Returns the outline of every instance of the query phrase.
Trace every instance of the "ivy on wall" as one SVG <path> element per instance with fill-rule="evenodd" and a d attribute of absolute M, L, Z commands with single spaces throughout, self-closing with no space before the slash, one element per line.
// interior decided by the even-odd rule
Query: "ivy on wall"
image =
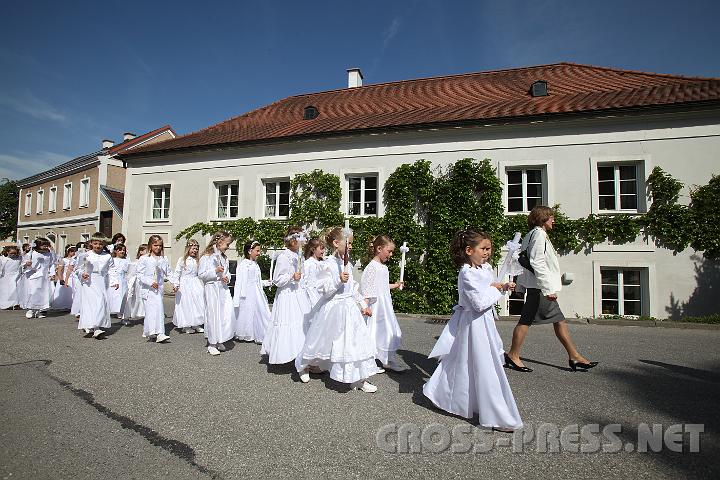
<path fill-rule="evenodd" d="M 369 261 L 367 248 L 374 235 L 387 234 L 400 245 L 405 240 L 410 247 L 405 273 L 406 288 L 392 292 L 396 310 L 400 312 L 434 314 L 449 313 L 457 297 L 456 286 L 457 272 L 450 259 L 449 244 L 457 230 L 471 228 L 488 232 L 497 248 L 493 253 L 494 263 L 499 259 L 501 246 L 517 231 L 524 233 L 528 230 L 526 215 L 505 215 L 502 197 L 502 185 L 489 160 L 478 161 L 466 157 L 444 168 L 432 168 L 430 162 L 423 160 L 399 166 L 384 184 L 384 217 L 353 217 L 349 219 L 354 234 L 353 257 L 365 265 Z M 716 221 L 720 207 L 720 177 L 713 176 L 708 184 L 691 190 L 690 205 L 678 204 L 683 185 L 657 166 L 647 180 L 648 196 L 652 203 L 646 215 L 589 215 L 585 218 L 572 219 L 563 213 L 559 205 L 555 206 L 555 227 L 550 233 L 553 244 L 560 253 L 588 251 L 598 243 L 626 244 L 644 235 L 660 246 L 678 252 L 690 246 L 712 259 L 720 258 L 720 224 Z M 291 214 L 289 220 L 277 220 L 244 218 L 233 221 L 193 224 L 178 234 L 177 239 L 209 234 L 220 229 L 229 231 L 237 241 L 238 248 L 248 239 L 258 240 L 265 249 L 282 248 L 282 239 L 288 224 L 305 226 L 316 236 L 324 229 L 342 225 L 344 217 L 341 211 L 341 182 L 337 175 L 314 170 L 308 173 L 296 175 L 291 182 Z M 400 252 L 396 249 L 396 255 L 388 261 L 391 279 L 398 279 Z M 265 279 L 269 273 L 270 258 L 262 255 L 258 261 Z"/>

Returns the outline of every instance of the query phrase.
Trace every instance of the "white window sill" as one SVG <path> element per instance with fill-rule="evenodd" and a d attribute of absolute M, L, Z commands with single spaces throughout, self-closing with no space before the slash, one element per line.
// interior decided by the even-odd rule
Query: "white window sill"
<path fill-rule="evenodd" d="M 345 214 L 349 218 L 375 218 L 379 216 L 376 214 L 357 215 L 356 215 Z"/>
<path fill-rule="evenodd" d="M 647 212 L 643 212 L 636 210 L 598 210 L 596 214 L 599 215 L 617 215 L 621 214 L 636 215 L 642 215 Z"/>
<path fill-rule="evenodd" d="M 79 205 L 79 207 L 77 208 L 81 209 L 85 208 L 89 208 L 89 205 Z"/>
<path fill-rule="evenodd" d="M 168 224 L 170 223 L 170 219 L 146 219 L 145 223 L 148 224 Z"/>

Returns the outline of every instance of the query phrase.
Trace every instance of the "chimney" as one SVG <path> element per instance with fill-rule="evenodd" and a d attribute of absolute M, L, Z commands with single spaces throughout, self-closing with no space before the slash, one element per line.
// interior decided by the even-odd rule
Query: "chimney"
<path fill-rule="evenodd" d="M 113 147 L 114 145 L 114 141 L 106 139 L 104 140 L 102 140 L 102 147 L 103 149 L 107 149 Z"/>
<path fill-rule="evenodd" d="M 124 142 L 136 138 L 136 135 L 133 133 L 127 132 L 123 134 L 123 140 Z"/>
<path fill-rule="evenodd" d="M 347 70 L 348 74 L 348 88 L 362 87 L 363 76 L 359 68 L 352 68 Z"/>

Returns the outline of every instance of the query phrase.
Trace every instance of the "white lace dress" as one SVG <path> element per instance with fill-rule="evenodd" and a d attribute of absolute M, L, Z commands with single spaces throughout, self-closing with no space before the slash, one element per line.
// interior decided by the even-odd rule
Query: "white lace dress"
<path fill-rule="evenodd" d="M 362 275 L 360 290 L 372 311 L 372 315 L 366 319 L 371 336 L 374 340 L 377 351 L 376 358 L 381 361 L 384 366 L 395 362 L 394 357 L 401 343 L 402 335 L 393 307 L 389 284 L 389 272 L 387 266 L 373 259 L 365 268 Z"/>
<path fill-rule="evenodd" d="M 237 265 L 234 294 L 235 330 L 235 336 L 242 340 L 263 343 L 270 319 L 271 314 L 263 287 L 266 282 L 261 279 L 261 271 L 257 263 L 248 259 L 244 259 Z"/>
<path fill-rule="evenodd" d="M 175 308 L 173 316 L 173 324 L 178 328 L 186 328 L 202 326 L 205 322 L 205 313 L 206 309 L 205 300 L 204 285 L 198 276 L 198 262 L 194 257 L 189 257 L 185 260 L 179 258 L 171 280 L 174 286 L 178 288 L 175 297 Z"/>

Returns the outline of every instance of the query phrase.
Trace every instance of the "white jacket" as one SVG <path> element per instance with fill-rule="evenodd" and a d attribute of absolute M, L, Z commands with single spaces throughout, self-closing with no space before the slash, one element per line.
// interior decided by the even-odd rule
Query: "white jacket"
<path fill-rule="evenodd" d="M 561 273 L 557 254 L 548 238 L 545 230 L 540 227 L 534 227 L 523 239 L 521 250 L 526 250 L 532 267 L 535 273 L 531 273 L 526 268 L 518 278 L 518 283 L 526 288 L 531 288 L 540 289 L 543 295 L 549 295 L 558 293 L 562 289 Z"/>

